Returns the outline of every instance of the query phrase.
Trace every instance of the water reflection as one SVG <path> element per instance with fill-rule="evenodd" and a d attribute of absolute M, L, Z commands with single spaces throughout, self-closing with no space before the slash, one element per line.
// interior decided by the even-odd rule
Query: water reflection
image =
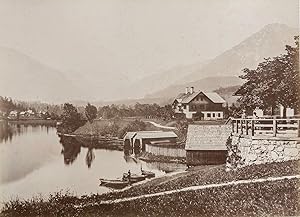
<path fill-rule="evenodd" d="M 27 124 L 23 123 L 22 124 L 7 122 L 9 121 L 0 121 L 0 143 L 5 143 L 10 142 L 10 144 L 15 136 L 20 136 L 25 133 L 28 133 L 28 130 L 35 133 L 40 132 L 40 131 L 45 129 L 48 135 L 49 131 L 49 129 L 54 127 L 53 124 L 37 124 L 31 123 Z"/>
<path fill-rule="evenodd" d="M 69 165 L 73 163 L 75 161 L 81 150 L 81 145 L 77 140 L 76 138 L 72 137 L 67 137 L 61 136 L 60 139 L 60 144 L 61 142 L 63 149 L 62 147 L 61 155 L 62 153 L 64 157 L 64 161 L 65 165 Z"/>
<path fill-rule="evenodd" d="M 13 136 L 13 131 L 12 127 L 8 124 L 9 123 L 5 121 L 1 121 L 0 124 L 0 143 L 4 142 L 11 141 Z"/>
<path fill-rule="evenodd" d="M 91 169 L 91 165 L 94 159 L 95 159 L 95 155 L 93 151 L 93 148 L 88 148 L 87 154 L 86 155 L 86 159 L 85 157 L 86 161 L 86 163 L 89 169 L 90 167 Z"/>
<path fill-rule="evenodd" d="M 82 148 L 86 149 L 85 160 L 85 164 L 89 170 L 92 166 L 92 165 L 96 158 L 95 149 L 104 149 L 109 150 L 110 144 L 101 141 L 89 139 L 84 139 L 76 137 L 68 137 L 62 136 L 58 138 L 62 148 L 61 153 L 63 156 L 63 161 L 65 165 L 72 165 L 76 160 L 80 154 Z M 49 134 L 51 128 L 52 135 L 54 128 L 48 125 L 34 124 L 18 124 L 10 123 L 6 121 L 0 121 L 0 143 L 5 143 L 10 142 L 11 144 L 15 137 L 20 137 L 21 143 L 29 144 L 30 143 L 32 147 L 39 147 L 39 144 L 34 140 L 32 135 L 41 136 L 41 132 L 46 132 L 46 134 Z M 141 150 L 137 148 L 138 149 L 125 149 L 123 157 L 126 163 L 133 163 L 137 164 L 140 163 L 138 159 L 141 154 Z M 167 172 L 172 171 L 183 168 L 183 165 L 175 165 L 158 163 L 152 162 L 154 163 L 146 163 L 154 169 L 162 170 Z M 28 153 L 39 151 L 39 150 L 28 149 Z M 35 155 L 34 159 L 39 159 L 41 158 Z M 20 148 L 15 147 L 19 151 L 21 150 L 21 146 Z"/>
<path fill-rule="evenodd" d="M 63 148 L 61 152 L 64 157 L 64 161 L 65 165 L 69 165 L 73 164 L 78 157 L 80 153 L 82 148 L 87 149 L 85 156 L 85 162 L 86 166 L 90 169 L 96 157 L 95 150 L 109 150 L 108 145 L 99 146 L 99 142 L 93 140 L 85 139 L 74 137 L 67 137 L 63 136 L 59 138 Z M 166 172 L 170 172 L 178 170 L 183 170 L 186 168 L 186 164 L 172 163 L 151 162 L 147 162 L 147 167 L 152 169 Z M 141 164 L 141 161 L 139 159 L 142 153 L 140 149 L 129 149 L 125 148 L 123 152 L 124 153 L 123 158 L 127 164 L 128 163 Z"/>
<path fill-rule="evenodd" d="M 123 173 L 129 170 L 133 173 L 140 174 L 141 167 L 146 170 L 155 172 L 157 177 L 163 175 L 165 171 L 176 170 L 182 166 L 176 164 L 148 163 L 139 160 L 140 150 L 128 150 L 122 151 L 109 149 L 111 145 L 102 141 L 84 140 L 72 137 L 58 137 L 55 128 L 50 126 L 32 125 L 19 125 L 0 121 L 0 151 L 0 202 L 8 200 L 14 196 L 21 198 L 30 198 L 35 195 L 40 193 L 46 195 L 52 192 L 69 189 L 71 191 L 79 195 L 94 193 L 103 193 L 109 190 L 104 187 L 99 187 L 99 178 L 103 178 L 114 179 L 122 176 Z"/>
<path fill-rule="evenodd" d="M 0 184 L 14 182 L 20 180 L 29 174 L 37 170 L 41 167 L 46 164 L 59 154 L 59 147 L 51 144 L 56 144 L 58 139 L 51 135 L 55 135 L 55 130 L 56 129 L 52 128 L 52 132 L 49 138 L 45 139 L 43 133 L 47 130 L 44 128 L 35 126 L 35 127 L 28 125 L 27 126 L 1 122 L 0 126 L 1 136 L 1 143 L 3 143 L 0 147 Z M 39 130 L 37 133 L 35 129 Z"/>
<path fill-rule="evenodd" d="M 79 140 L 78 138 L 72 137 L 61 136 L 60 139 L 60 144 L 61 142 L 63 148 L 61 152 L 61 155 L 62 153 L 64 157 L 64 161 L 65 165 L 70 165 L 76 160 L 78 156 L 81 151 L 81 147 L 87 147 L 87 153 L 86 151 L 85 161 L 88 168 L 91 168 L 92 162 L 93 162 L 95 158 L 94 147 L 91 147 L 91 145 L 88 145 Z"/>

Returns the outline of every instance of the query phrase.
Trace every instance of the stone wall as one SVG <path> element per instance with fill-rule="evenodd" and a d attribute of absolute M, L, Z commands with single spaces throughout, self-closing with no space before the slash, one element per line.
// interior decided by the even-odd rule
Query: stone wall
<path fill-rule="evenodd" d="M 253 138 L 247 137 L 240 135 L 232 135 L 230 138 L 229 144 L 227 144 L 228 151 L 227 164 L 227 168 L 246 166 L 248 165 L 259 164 L 274 162 L 280 162 L 284 161 L 300 159 L 300 140 L 284 139 L 280 139 L 275 137 L 271 138 Z"/>

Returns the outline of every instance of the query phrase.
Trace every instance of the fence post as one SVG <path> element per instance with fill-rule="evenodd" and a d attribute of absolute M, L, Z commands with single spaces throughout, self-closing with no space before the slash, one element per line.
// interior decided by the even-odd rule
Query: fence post
<path fill-rule="evenodd" d="M 300 137 L 300 120 L 298 120 L 298 137 Z"/>
<path fill-rule="evenodd" d="M 246 123 L 245 127 L 246 135 L 248 135 L 248 122 L 245 118 L 245 125 Z"/>
<path fill-rule="evenodd" d="M 277 131 L 277 123 L 276 119 L 273 119 L 273 137 L 276 137 Z"/>
<path fill-rule="evenodd" d="M 252 118 L 251 123 L 251 135 L 254 136 L 254 126 L 255 128 L 254 124 L 254 120 Z"/>
<path fill-rule="evenodd" d="M 241 133 L 242 135 L 243 133 L 243 120 L 241 119 L 240 121 Z"/>

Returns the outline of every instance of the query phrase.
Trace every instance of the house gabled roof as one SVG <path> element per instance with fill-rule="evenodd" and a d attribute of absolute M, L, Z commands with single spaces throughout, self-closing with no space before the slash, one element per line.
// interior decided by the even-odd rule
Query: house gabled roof
<path fill-rule="evenodd" d="M 182 99 L 186 94 L 185 93 L 181 93 L 174 99 Z"/>
<path fill-rule="evenodd" d="M 178 102 L 185 103 L 185 104 L 190 102 L 191 101 L 198 95 L 201 93 L 202 93 L 210 100 L 214 103 L 226 103 L 226 101 L 217 93 L 213 92 L 209 92 L 197 91 L 199 92 L 189 93 L 181 93 L 174 99 L 178 101 Z"/>
<path fill-rule="evenodd" d="M 226 103 L 226 102 L 218 93 L 214 92 L 203 92 L 203 94 L 207 96 L 212 102 L 217 103 Z"/>
<path fill-rule="evenodd" d="M 199 94 L 202 92 L 195 92 L 191 94 L 191 93 L 185 95 L 185 96 L 182 101 L 182 103 L 188 103 L 192 100 Z"/>

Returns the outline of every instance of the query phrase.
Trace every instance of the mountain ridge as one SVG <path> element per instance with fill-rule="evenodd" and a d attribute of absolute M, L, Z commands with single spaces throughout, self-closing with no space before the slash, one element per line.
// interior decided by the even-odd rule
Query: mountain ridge
<path fill-rule="evenodd" d="M 64 101 L 65 99 L 62 93 L 68 94 L 70 98 L 83 94 L 84 90 L 79 87 L 74 86 L 64 74 L 58 70 L 40 62 L 32 57 L 25 54 L 14 49 L 3 46 L 0 46 L 0 69 L 1 77 L 5 78 L 0 80 L 0 91 L 2 96 L 9 96 L 13 98 L 19 98 L 20 92 L 22 92 L 23 98 L 27 100 L 42 100 L 54 102 L 59 101 Z"/>
<path fill-rule="evenodd" d="M 273 57 L 284 53 L 286 44 L 293 45 L 294 43 L 294 36 L 300 33 L 298 29 L 290 27 L 284 24 L 268 24 L 259 31 L 253 34 L 235 46 L 219 55 L 206 64 L 198 71 L 192 73 L 183 78 L 181 83 L 177 83 L 176 85 L 172 85 L 147 95 L 145 97 L 155 98 L 159 96 L 169 97 L 174 96 L 186 87 L 194 86 L 196 88 L 207 90 L 209 85 L 213 86 L 209 90 L 230 86 L 239 85 L 243 82 L 235 79 L 241 74 L 242 69 L 247 68 L 256 68 L 257 65 L 267 57 Z M 221 80 L 223 77 L 227 77 L 228 84 L 222 80 L 222 85 L 216 87 L 215 84 L 219 82 L 217 78 L 218 76 Z M 209 83 L 203 83 L 202 79 L 211 77 L 212 74 L 216 79 L 210 79 Z M 228 76 L 233 79 L 229 81 Z"/>

